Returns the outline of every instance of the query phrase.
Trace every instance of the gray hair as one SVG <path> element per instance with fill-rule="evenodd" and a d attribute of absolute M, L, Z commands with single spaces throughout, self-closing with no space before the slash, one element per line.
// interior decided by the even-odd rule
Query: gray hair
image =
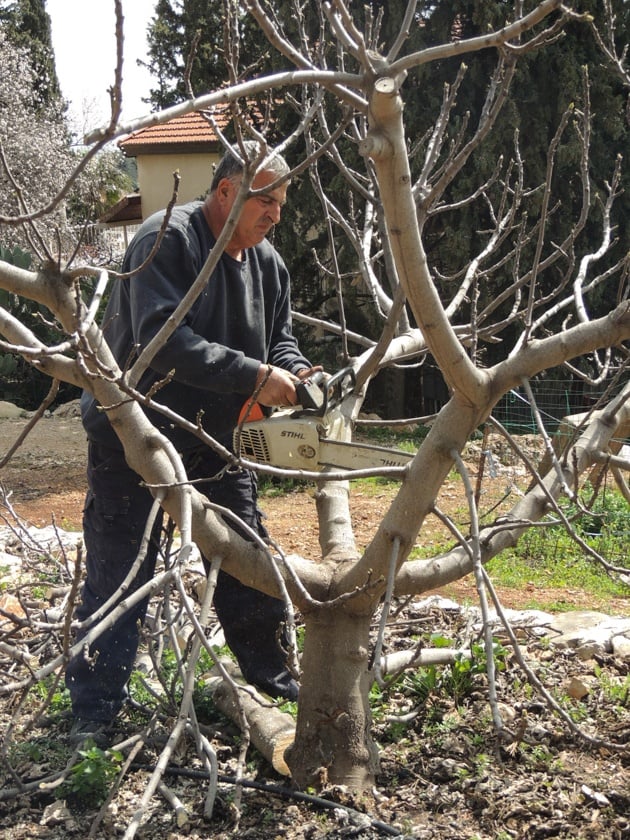
<path fill-rule="evenodd" d="M 233 178 L 241 174 L 244 168 L 241 149 L 237 143 L 227 150 L 217 165 L 214 172 L 210 188 L 210 192 L 214 191 L 223 178 Z M 281 155 L 277 154 L 265 162 L 264 171 L 271 171 L 279 178 L 287 175 L 291 169 Z M 248 159 L 253 160 L 260 152 L 260 146 L 256 140 L 244 140 L 243 145 Z"/>

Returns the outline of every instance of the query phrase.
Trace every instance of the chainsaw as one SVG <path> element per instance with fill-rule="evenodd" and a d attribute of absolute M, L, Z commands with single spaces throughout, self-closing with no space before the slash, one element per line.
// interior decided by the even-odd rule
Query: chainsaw
<path fill-rule="evenodd" d="M 352 470 L 405 466 L 414 455 L 404 451 L 380 446 L 346 441 L 348 421 L 339 408 L 344 398 L 350 394 L 356 383 L 353 368 L 345 368 L 327 380 L 324 373 L 315 374 L 310 379 L 295 385 L 300 405 L 275 410 L 268 416 L 260 416 L 261 412 L 253 419 L 245 413 L 243 421 L 234 432 L 234 451 L 240 457 L 259 464 L 295 470 L 321 471 L 325 468 Z"/>

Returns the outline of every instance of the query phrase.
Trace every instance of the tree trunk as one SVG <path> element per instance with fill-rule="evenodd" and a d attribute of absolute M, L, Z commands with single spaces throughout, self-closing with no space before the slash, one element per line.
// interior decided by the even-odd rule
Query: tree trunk
<path fill-rule="evenodd" d="M 369 692 L 372 680 L 369 670 L 369 616 L 352 616 L 340 607 L 316 610 L 304 616 L 305 628 L 305 645 L 302 664 L 302 679 L 295 742 L 288 750 L 285 757 L 295 783 L 302 789 L 313 786 L 319 789 L 330 784 L 346 785 L 355 790 L 364 790 L 373 786 L 378 769 L 378 753 L 371 736 L 371 714 L 369 704 Z"/>

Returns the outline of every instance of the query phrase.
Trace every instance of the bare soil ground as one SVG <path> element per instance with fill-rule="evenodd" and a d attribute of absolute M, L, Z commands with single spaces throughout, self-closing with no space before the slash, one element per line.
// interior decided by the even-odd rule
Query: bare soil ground
<path fill-rule="evenodd" d="M 588 688 L 582 700 L 568 701 L 571 714 L 585 733 L 600 740 L 588 742 L 574 735 L 526 683 L 509 650 L 497 682 L 503 717 L 521 736 L 510 750 L 496 739 L 489 711 L 484 670 L 470 674 L 464 690 L 446 674 L 437 673 L 430 694 L 427 679 L 409 678 L 390 689 L 386 704 L 375 704 L 374 735 L 381 748 L 381 770 L 375 794 L 356 802 L 338 789 L 324 791 L 328 801 L 342 806 L 334 810 L 319 802 L 296 799 L 286 782 L 255 753 L 248 764 L 248 781 L 265 789 L 245 788 L 237 821 L 232 777 L 238 751 L 238 733 L 223 717 L 207 720 L 207 731 L 217 751 L 222 782 L 211 823 L 203 819 L 205 785 L 192 748 L 182 751 L 166 780 L 187 808 L 188 820 L 180 825 L 171 807 L 157 795 L 137 836 L 146 840 L 243 837 L 255 840 L 401 836 L 434 840 L 495 840 L 556 837 L 571 840 L 630 838 L 630 680 L 628 664 L 607 655 L 585 662 L 570 652 L 554 655 L 538 638 L 523 638 L 523 650 L 548 690 L 567 701 L 567 687 L 575 678 Z M 52 714 L 6 739 L 0 767 L 0 825 L 7 840 L 121 837 L 146 786 L 147 770 L 134 765 L 105 812 L 100 813 L 97 803 L 60 795 L 54 788 L 11 792 L 63 766 L 71 752 L 64 747 L 69 723 L 63 714 Z M 57 415 L 41 420 L 0 475 L 10 505 L 22 517 L 40 528 L 54 521 L 65 530 L 80 530 L 85 483 L 85 437 L 78 417 Z M 270 533 L 286 552 L 318 556 L 313 493 L 307 489 L 261 500 Z M 423 632 L 435 631 L 456 642 L 468 632 L 463 618 L 436 609 L 418 615 L 410 605 L 402 608 L 388 641 L 391 650 Z M 366 545 L 392 491 L 379 489 L 372 493 L 354 491 L 352 509 L 357 543 Z M 577 607 L 627 615 L 629 602 L 598 602 L 578 591 L 549 592 L 550 600 Z M 6 734 L 21 701 L 17 694 L 0 694 L 0 730 Z M 21 420 L 0 420 L 0 459 L 26 424 Z M 504 607 L 520 608 L 547 594 L 537 592 L 500 590 Z M 475 601 L 474 584 L 466 579 L 440 593 L 461 603 Z M 464 504 L 458 481 L 450 481 L 443 489 L 440 506 L 453 511 Z M 436 519 L 423 530 L 423 540 L 440 539 L 441 527 Z M 133 718 L 123 718 L 120 729 L 130 733 L 138 724 Z M 148 750 L 142 761 L 151 765 L 159 753 Z M 13 632 L 0 640 L 16 644 L 21 633 Z M 41 607 L 41 594 L 21 593 Z M 11 682 L 10 668 L 1 675 L 0 686 Z M 26 705 L 34 713 L 37 705 L 31 698 Z M 501 496 L 504 484 L 494 489 Z"/>

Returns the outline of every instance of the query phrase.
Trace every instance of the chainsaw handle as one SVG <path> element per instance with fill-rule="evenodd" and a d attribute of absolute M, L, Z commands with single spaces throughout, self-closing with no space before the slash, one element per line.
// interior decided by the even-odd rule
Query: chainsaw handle
<path fill-rule="evenodd" d="M 328 379 L 323 371 L 318 371 L 310 377 L 311 383 L 318 386 L 322 390 L 323 400 L 320 407 L 312 409 L 307 409 L 299 413 L 311 416 L 323 417 L 330 410 L 340 403 L 353 389 L 356 383 L 356 375 L 353 367 L 346 367 L 339 371 Z"/>
<path fill-rule="evenodd" d="M 345 397 L 351 393 L 356 384 L 356 374 L 354 368 L 349 366 L 339 371 L 327 380 L 324 384 L 324 414 L 330 409 L 342 402 Z"/>

